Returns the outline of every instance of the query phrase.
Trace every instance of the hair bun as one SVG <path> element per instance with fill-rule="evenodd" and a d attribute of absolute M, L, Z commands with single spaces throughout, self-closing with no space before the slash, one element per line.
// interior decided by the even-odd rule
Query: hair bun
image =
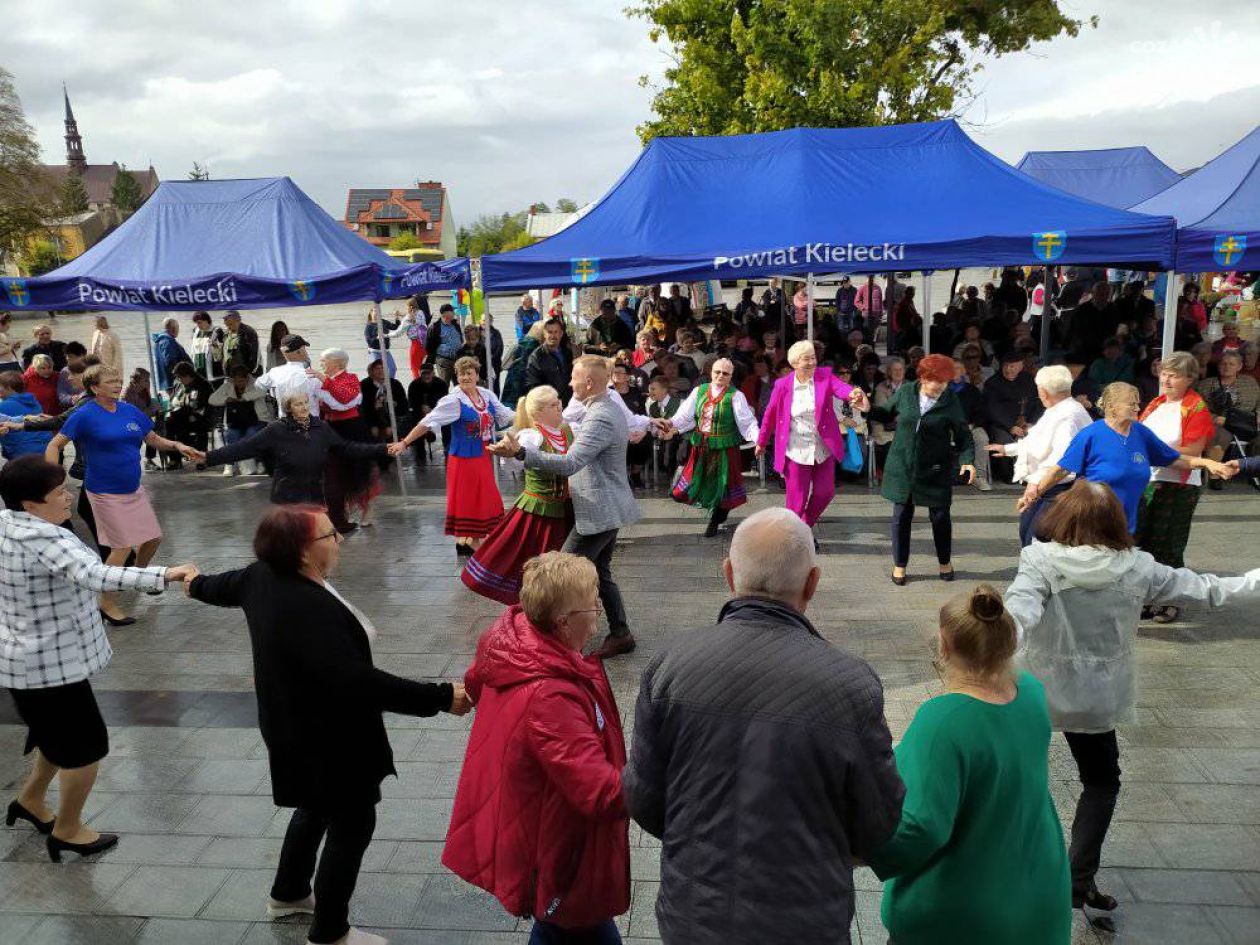
<path fill-rule="evenodd" d="M 986 622 L 992 622 L 1000 619 L 1004 612 L 1004 604 L 999 594 L 990 585 L 979 585 L 972 593 L 969 603 L 969 611 L 975 619 Z"/>

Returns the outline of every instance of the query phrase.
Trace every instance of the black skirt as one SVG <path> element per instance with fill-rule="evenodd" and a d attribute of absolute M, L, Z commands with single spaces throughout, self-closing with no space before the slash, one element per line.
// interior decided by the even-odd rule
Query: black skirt
<path fill-rule="evenodd" d="M 46 688 L 10 690 L 19 715 L 29 728 L 24 754 L 37 748 L 48 761 L 59 768 L 74 769 L 93 764 L 106 756 L 109 750 L 107 730 L 89 682 L 84 680 L 66 685 Z"/>

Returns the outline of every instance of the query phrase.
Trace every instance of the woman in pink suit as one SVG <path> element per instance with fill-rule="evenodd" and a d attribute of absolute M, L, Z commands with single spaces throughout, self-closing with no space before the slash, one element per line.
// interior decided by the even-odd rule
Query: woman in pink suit
<path fill-rule="evenodd" d="M 774 468 L 786 479 L 786 506 L 812 528 L 833 498 L 835 490 L 835 463 L 844 457 L 845 446 L 836 411 L 837 402 L 849 401 L 857 410 L 867 411 L 870 404 L 862 391 L 839 379 L 827 368 L 819 369 L 814 343 L 801 340 L 790 347 L 787 358 L 794 371 L 776 382 L 763 418 L 757 442 L 756 455 L 761 456 L 770 437 L 774 436 Z"/>

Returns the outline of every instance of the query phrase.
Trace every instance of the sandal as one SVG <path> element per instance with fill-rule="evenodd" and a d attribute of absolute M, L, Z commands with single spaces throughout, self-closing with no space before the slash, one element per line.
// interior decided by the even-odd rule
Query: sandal
<path fill-rule="evenodd" d="M 1153 617 L 1154 622 L 1160 624 L 1169 624 L 1178 620 L 1180 613 L 1179 608 L 1175 606 L 1167 606 L 1155 613 Z"/>

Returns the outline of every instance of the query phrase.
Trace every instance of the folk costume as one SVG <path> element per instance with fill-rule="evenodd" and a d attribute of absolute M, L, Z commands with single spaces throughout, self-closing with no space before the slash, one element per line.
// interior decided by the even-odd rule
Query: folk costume
<path fill-rule="evenodd" d="M 712 512 L 706 534 L 711 537 L 733 509 L 746 503 L 747 497 L 743 483 L 740 444 L 746 440 L 755 443 L 760 435 L 757 420 L 743 393 L 728 386 L 719 387 L 706 382 L 693 390 L 669 421 L 679 433 L 690 433 L 691 451 L 673 486 L 672 495 L 676 501 L 699 506 Z"/>
<path fill-rule="evenodd" d="M 423 426 L 432 429 L 450 425 L 452 433 L 447 462 L 446 492 L 447 502 L 445 533 L 460 539 L 482 539 L 493 531 L 503 514 L 503 504 L 495 480 L 491 456 L 484 445 L 491 441 L 496 426 L 505 427 L 514 422 L 514 413 L 503 405 L 490 390 L 477 386 L 475 399 L 457 388 L 441 399 L 423 421 Z"/>
<path fill-rule="evenodd" d="M 560 550 L 572 527 L 574 518 L 567 477 L 526 467 L 524 475 L 524 488 L 510 513 L 504 517 L 474 554 L 461 574 L 462 583 L 478 594 L 507 605 L 519 604 L 522 570 L 527 561 L 546 552 Z M 568 453 L 574 438 L 571 428 L 563 424 L 558 431 L 538 423 L 536 427 L 521 431 L 517 440 L 523 445 L 549 454 L 562 455 Z"/>

